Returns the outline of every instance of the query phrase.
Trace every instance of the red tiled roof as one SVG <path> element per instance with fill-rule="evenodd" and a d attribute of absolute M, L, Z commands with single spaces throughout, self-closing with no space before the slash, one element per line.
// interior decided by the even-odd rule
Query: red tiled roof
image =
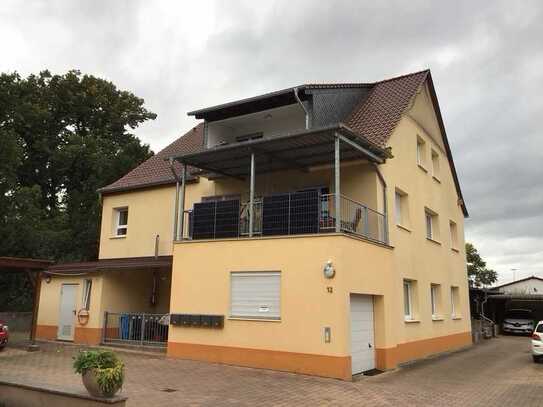
<path fill-rule="evenodd" d="M 153 156 L 115 182 L 100 189 L 99 192 L 104 193 L 109 193 L 147 187 L 174 183 L 175 179 L 171 171 L 169 163 L 165 159 L 172 156 L 187 153 L 194 153 L 203 150 L 203 122 L 198 125 Z M 174 164 L 177 174 L 181 171 L 181 165 L 176 161 Z"/>
<path fill-rule="evenodd" d="M 362 101 L 353 111 L 347 119 L 345 124 L 354 131 L 362 135 L 379 146 L 385 147 L 388 140 L 406 108 L 415 95 L 417 91 L 427 78 L 429 70 L 423 71 L 386 80 L 375 83 L 368 97 Z"/>

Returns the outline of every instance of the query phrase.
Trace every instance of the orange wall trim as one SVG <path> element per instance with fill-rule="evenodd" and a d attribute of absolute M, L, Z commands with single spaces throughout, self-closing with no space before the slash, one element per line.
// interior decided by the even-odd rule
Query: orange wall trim
<path fill-rule="evenodd" d="M 36 338 L 38 339 L 55 340 L 57 337 L 58 327 L 53 325 L 37 325 L 36 328 Z"/>
<path fill-rule="evenodd" d="M 409 342 L 397 345 L 397 347 L 376 349 L 376 367 L 383 370 L 388 369 L 395 368 L 398 364 L 409 361 L 422 358 L 434 354 L 457 349 L 471 345 L 472 341 L 471 332 L 464 332 L 462 333 Z"/>
<path fill-rule="evenodd" d="M 207 345 L 172 342 L 168 342 L 167 355 L 173 357 L 250 367 L 270 369 L 347 380 L 352 380 L 350 355 L 345 357 L 288 352 L 257 349 Z"/>
<path fill-rule="evenodd" d="M 89 345 L 98 345 L 101 343 L 102 335 L 102 328 L 90 328 L 76 327 L 74 334 L 74 343 Z"/>

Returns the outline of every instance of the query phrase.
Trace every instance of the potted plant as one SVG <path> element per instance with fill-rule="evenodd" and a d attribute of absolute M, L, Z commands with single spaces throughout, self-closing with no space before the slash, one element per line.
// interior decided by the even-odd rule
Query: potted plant
<path fill-rule="evenodd" d="M 124 364 L 113 352 L 101 350 L 92 350 L 88 351 L 82 351 L 75 357 L 73 366 L 76 373 L 81 374 L 83 383 L 89 393 L 93 396 L 111 398 L 117 393 L 122 386 L 124 379 Z"/>

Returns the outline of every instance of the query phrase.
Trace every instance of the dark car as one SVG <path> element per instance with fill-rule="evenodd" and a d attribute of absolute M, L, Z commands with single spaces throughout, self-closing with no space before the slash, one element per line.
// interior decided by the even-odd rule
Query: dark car
<path fill-rule="evenodd" d="M 510 333 L 531 334 L 534 330 L 534 321 L 532 311 L 527 309 L 511 309 L 506 312 L 505 317 L 502 324 L 502 329 L 504 333 Z"/>
<path fill-rule="evenodd" d="M 0 322 L 0 350 L 1 350 L 6 346 L 8 342 L 9 334 L 8 326 L 6 325 L 1 321 Z"/>

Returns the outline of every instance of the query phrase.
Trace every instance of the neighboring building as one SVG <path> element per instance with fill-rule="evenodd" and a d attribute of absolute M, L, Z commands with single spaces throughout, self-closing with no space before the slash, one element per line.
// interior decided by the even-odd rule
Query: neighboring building
<path fill-rule="evenodd" d="M 532 276 L 511 282 L 494 287 L 491 288 L 490 291 L 497 293 L 509 295 L 543 295 L 543 279 L 536 276 Z"/>
<path fill-rule="evenodd" d="M 467 215 L 429 70 L 374 83 L 304 85 L 191 112 L 202 123 L 122 178 L 101 190 L 103 206 L 99 261 L 51 267 L 52 280 L 42 285 L 38 336 L 86 342 L 167 343 L 168 356 L 290 371 L 344 379 L 373 368 L 388 369 L 410 360 L 471 344 L 468 290 L 464 244 L 464 219 Z M 152 314 L 172 313 L 169 327 L 161 326 Z"/>

